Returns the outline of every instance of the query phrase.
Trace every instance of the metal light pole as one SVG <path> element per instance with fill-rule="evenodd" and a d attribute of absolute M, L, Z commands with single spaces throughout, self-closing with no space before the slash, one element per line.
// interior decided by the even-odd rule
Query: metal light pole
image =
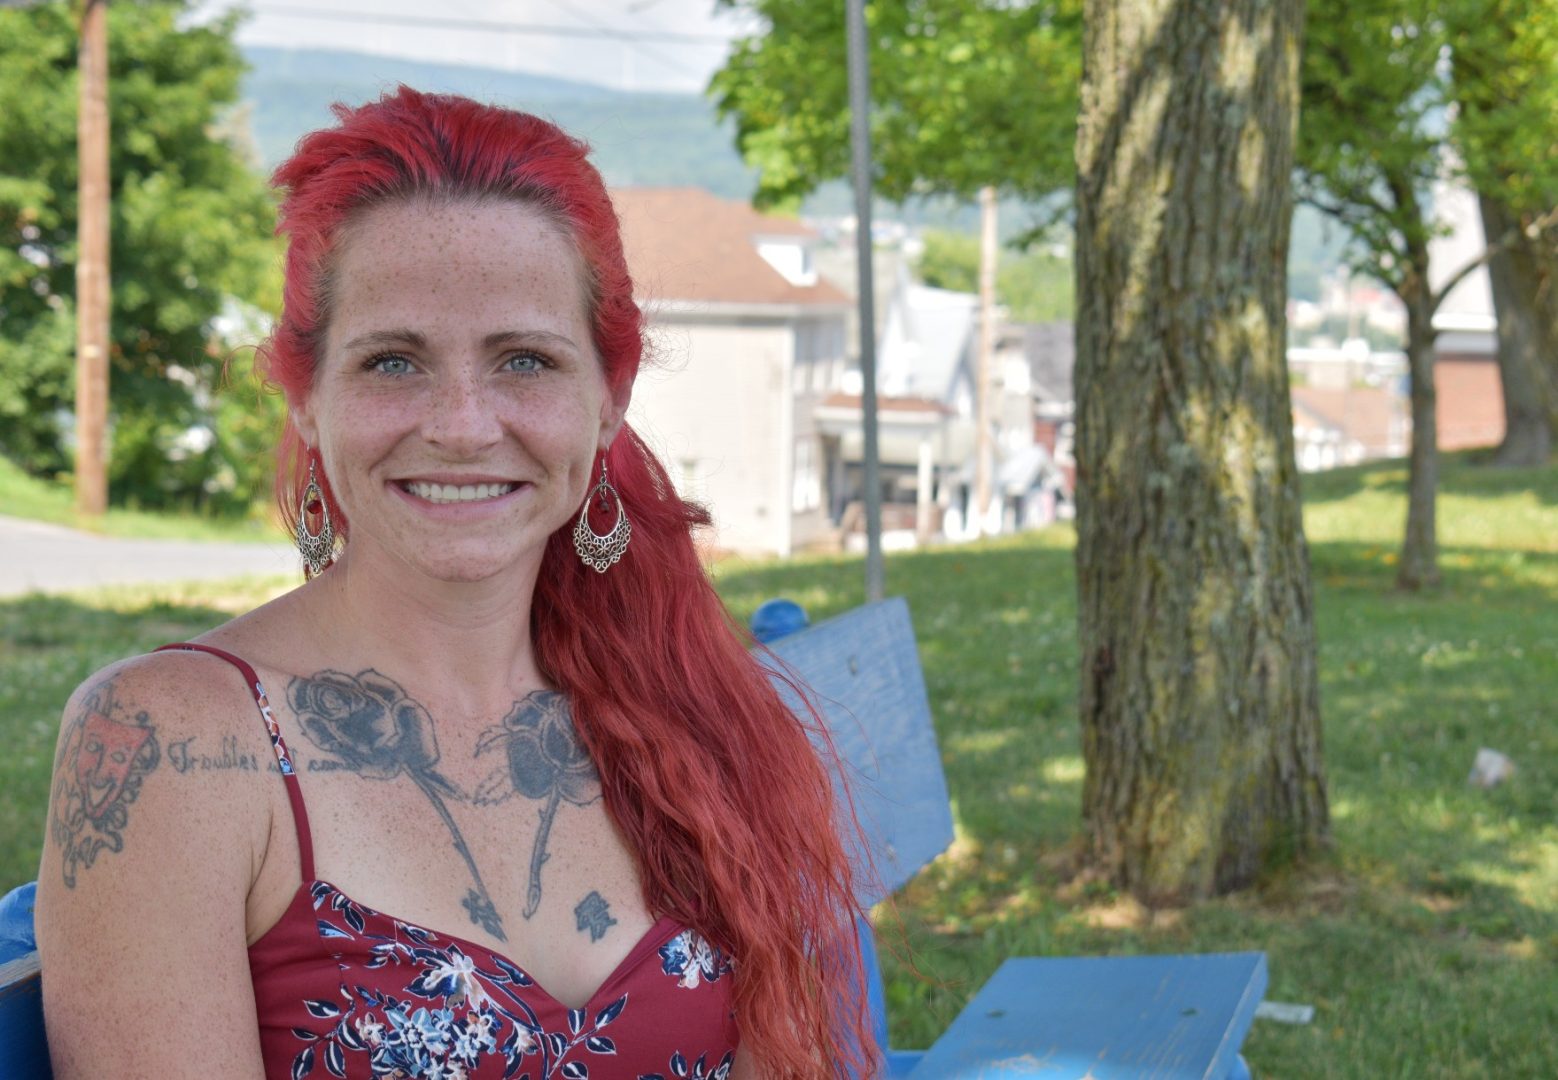
<path fill-rule="evenodd" d="M 993 463 L 992 442 L 991 383 L 995 342 L 995 298 L 998 256 L 996 191 L 992 185 L 980 190 L 981 222 L 981 252 L 979 276 L 979 332 L 976 362 L 976 441 L 974 509 L 970 516 L 975 524 L 975 535 L 982 535 L 999 531 L 989 527 Z"/>
<path fill-rule="evenodd" d="M 79 514 L 96 517 L 105 513 L 107 502 L 107 425 L 109 382 L 108 360 L 110 295 L 109 272 L 109 153 L 107 0 L 83 0 L 79 60 L 78 154 L 78 258 L 76 272 L 77 295 L 76 454 L 76 504 Z"/>
<path fill-rule="evenodd" d="M 874 299 L 871 216 L 872 170 L 870 135 L 870 90 L 864 0 L 848 0 L 846 13 L 853 178 L 857 226 L 857 283 L 862 383 L 863 468 L 867 536 L 866 595 L 868 602 L 880 601 L 884 595 L 884 567 L 881 543 L 881 496 L 877 413 Z"/>

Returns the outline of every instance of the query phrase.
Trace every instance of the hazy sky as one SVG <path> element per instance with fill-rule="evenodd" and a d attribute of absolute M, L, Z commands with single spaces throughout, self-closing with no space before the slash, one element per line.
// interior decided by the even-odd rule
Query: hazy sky
<path fill-rule="evenodd" d="M 252 14 L 237 34 L 240 44 L 336 48 L 523 71 L 593 82 L 619 89 L 700 92 L 725 57 L 728 41 L 751 25 L 726 11 L 716 12 L 714 0 L 445 0 L 437 5 L 404 0 L 246 0 Z M 201 10 L 222 10 L 234 6 L 233 0 L 207 0 Z M 463 21 L 486 25 L 460 27 Z"/>

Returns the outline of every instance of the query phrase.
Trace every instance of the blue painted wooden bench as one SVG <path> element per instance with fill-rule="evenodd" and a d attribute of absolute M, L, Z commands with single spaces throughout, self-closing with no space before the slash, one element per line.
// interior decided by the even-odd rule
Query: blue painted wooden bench
<path fill-rule="evenodd" d="M 1052 1080 L 1159 1078 L 1163 1080 L 1242 1080 L 1250 1075 L 1238 1053 L 1266 989 L 1267 971 L 1263 953 L 1095 958 L 1017 958 L 1006 960 L 930 1049 L 923 1051 L 895 1051 L 888 1046 L 884 995 L 870 928 L 865 927 L 868 990 L 889 1076 L 928 1080 L 1041 1075 Z M 880 880 L 862 896 L 871 904 L 900 887 L 949 846 L 954 836 L 948 797 L 907 604 L 894 599 L 856 609 L 824 623 L 784 634 L 800 621 L 792 604 L 771 601 L 754 616 L 754 630 L 774 654 L 809 686 L 851 780 L 855 809 Z"/>
<path fill-rule="evenodd" d="M 0 902 L 0 1078 L 7 1080 L 46 1080 L 51 1076 L 43 1023 L 38 958 L 32 935 L 32 898 L 36 883 L 29 882 L 6 895 Z"/>
<path fill-rule="evenodd" d="M 888 1048 L 885 1000 L 871 929 L 861 928 L 868 969 L 867 991 L 890 1076 L 929 1080 L 1042 1075 L 1052 1080 L 1136 1078 L 1236 1080 L 1249 1076 L 1238 1053 L 1266 987 L 1266 964 L 1262 953 L 1104 958 L 1015 958 L 1006 961 L 929 1050 L 902 1051 Z M 890 599 L 801 630 L 794 605 L 765 607 L 753 623 L 773 654 L 809 687 L 850 778 L 856 810 L 876 873 L 861 899 L 873 904 L 903 885 L 951 844 L 953 831 L 949 801 L 906 603 Z M 0 905 L 0 1080 L 40 1080 L 49 1076 L 36 953 L 31 952 L 31 895 L 17 892 Z M 780 691 L 797 708 L 794 692 L 780 680 Z"/>

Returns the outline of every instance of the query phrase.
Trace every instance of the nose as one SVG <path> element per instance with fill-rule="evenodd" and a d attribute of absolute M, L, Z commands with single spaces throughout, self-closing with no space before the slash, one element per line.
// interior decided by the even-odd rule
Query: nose
<path fill-rule="evenodd" d="M 493 445 L 502 437 L 502 426 L 498 415 L 499 399 L 471 368 L 463 366 L 445 371 L 436 382 L 424 426 L 424 433 L 428 441 L 458 455 L 469 456 Z"/>

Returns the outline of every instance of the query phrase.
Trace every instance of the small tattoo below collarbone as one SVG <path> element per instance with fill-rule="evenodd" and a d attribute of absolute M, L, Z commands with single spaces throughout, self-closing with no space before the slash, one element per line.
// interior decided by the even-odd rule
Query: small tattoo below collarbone
<path fill-rule="evenodd" d="M 592 943 L 598 941 L 618 921 L 610 916 L 609 904 L 598 891 L 592 891 L 573 909 L 576 919 L 577 929 L 582 932 L 588 932 Z"/>

